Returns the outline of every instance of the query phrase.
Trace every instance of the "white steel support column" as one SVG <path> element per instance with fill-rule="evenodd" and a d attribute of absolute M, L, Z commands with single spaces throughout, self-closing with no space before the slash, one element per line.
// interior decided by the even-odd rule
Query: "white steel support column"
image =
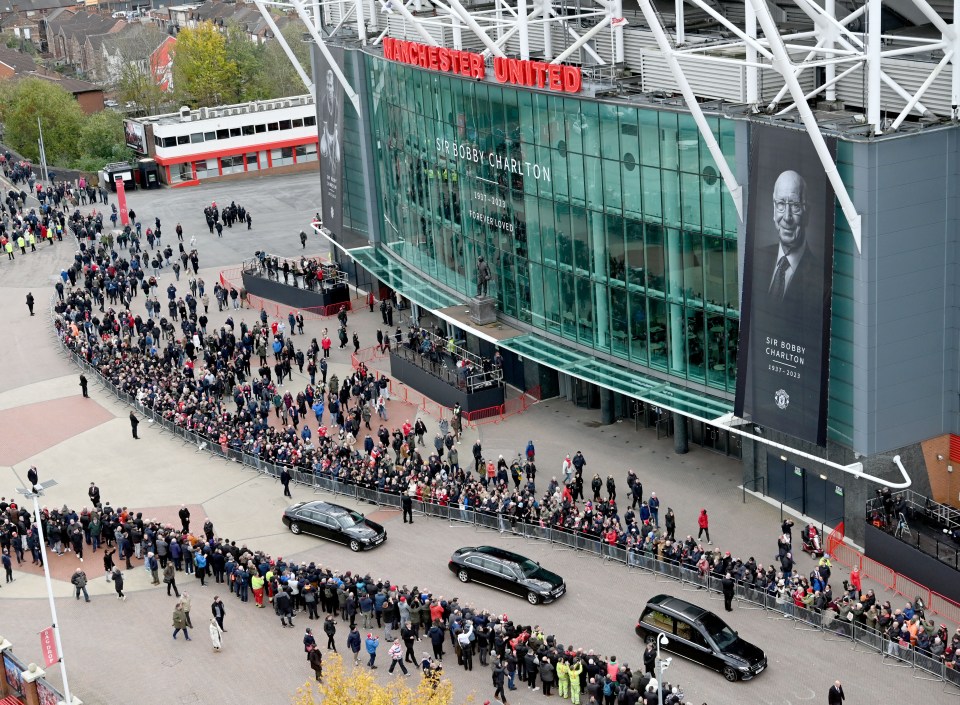
<path fill-rule="evenodd" d="M 526 0 L 517 0 L 517 30 L 519 42 L 520 58 L 524 60 L 529 60 L 530 56 L 530 49 L 528 28 L 527 5 Z"/>
<path fill-rule="evenodd" d="M 723 154 L 718 143 L 680 66 L 668 37 L 650 0 L 638 0 L 642 12 L 657 41 L 659 47 L 693 117 L 703 139 L 721 174 L 742 223 L 743 220 L 743 205 L 742 186 L 738 183 Z"/>
<path fill-rule="evenodd" d="M 685 41 L 684 12 L 684 0 L 675 0 L 675 41 L 677 45 L 683 45 Z"/>
<path fill-rule="evenodd" d="M 929 88 L 946 65 L 952 61 L 953 57 L 953 50 L 949 50 L 945 54 L 934 70 L 930 72 L 927 78 L 908 102 L 896 119 L 891 125 L 891 130 L 897 130 L 903 121 L 913 109 L 921 97 Z"/>
<path fill-rule="evenodd" d="M 753 107 L 759 103 L 759 71 L 757 67 L 758 54 L 756 48 L 748 41 L 746 47 L 746 57 L 747 65 L 745 69 L 746 91 L 746 102 Z M 750 2 L 745 2 L 744 6 L 745 12 L 745 29 L 748 37 L 756 41 L 757 27 L 756 15 Z"/>
<path fill-rule="evenodd" d="M 562 62 L 574 52 L 583 47 L 588 47 L 587 42 L 610 24 L 611 19 L 608 15 L 601 20 L 593 27 L 588 31 L 582 35 L 566 49 L 549 63 L 558 64 Z M 601 59 L 601 63 L 605 63 Z"/>
<path fill-rule="evenodd" d="M 371 31 L 375 34 L 379 32 L 379 14 L 375 0 L 364 0 L 367 4 L 365 12 L 370 18 L 370 22 L 369 23 Z"/>
<path fill-rule="evenodd" d="M 795 67 L 791 63 L 782 38 L 770 13 L 765 0 L 746 0 L 751 3 L 774 56 L 773 68 L 782 76 L 788 87 L 808 134 L 818 155 L 850 227 L 858 252 L 861 252 L 861 217 L 858 213 L 841 178 L 811 109 L 804 99 L 804 93 L 794 72 Z M 880 0 L 868 0 L 879 4 Z"/>
<path fill-rule="evenodd" d="M 881 65 L 881 27 L 882 9 L 881 0 L 868 0 L 867 39 L 867 97 L 867 122 L 873 126 L 875 134 L 880 134 L 882 130 L 881 119 L 881 81 L 880 77 Z"/>
<path fill-rule="evenodd" d="M 834 81 L 836 74 L 836 66 L 832 63 L 828 63 L 825 68 L 825 80 L 826 86 L 825 97 L 828 102 L 832 102 L 836 100 L 836 90 Z M 834 43 L 835 30 L 833 25 L 824 25 L 823 32 L 823 47 L 829 51 L 834 49 L 835 41 Z M 825 4 L 825 11 L 831 18 L 835 18 L 835 0 L 824 0 Z"/>
<path fill-rule="evenodd" d="M 354 0 L 356 8 L 356 20 L 358 35 L 362 45 L 367 45 L 367 38 L 365 17 L 364 4 L 365 0 Z"/>
<path fill-rule="evenodd" d="M 953 51 L 953 59 L 951 69 L 951 109 L 952 113 L 951 118 L 955 120 L 960 116 L 960 32 L 957 31 L 958 23 L 960 23 L 960 0 L 954 0 L 953 9 L 953 23 L 952 27 L 954 35 L 952 38 L 954 48 Z"/>
<path fill-rule="evenodd" d="M 625 61 L 624 52 L 624 29 L 623 22 L 619 22 L 613 29 L 613 62 L 616 64 L 621 64 Z M 623 18 L 623 0 L 612 0 L 608 14 L 611 18 L 618 19 Z"/>
<path fill-rule="evenodd" d="M 275 39 L 281 47 L 310 94 L 316 98 L 314 85 L 292 50 L 267 9 L 260 0 L 256 0 L 254 4 L 268 26 Z"/>
<path fill-rule="evenodd" d="M 479 25 L 473 17 L 462 5 L 458 0 L 447 0 L 450 6 L 446 6 L 438 0 L 434 0 L 435 7 L 444 9 L 450 14 L 457 14 L 463 22 L 484 44 L 495 56 L 505 57 L 504 53 L 484 30 Z"/>
<path fill-rule="evenodd" d="M 359 115 L 360 111 L 360 99 L 344 75 L 341 68 L 336 61 L 320 35 L 317 27 L 314 26 L 302 0 L 288 0 L 290 4 L 296 11 L 302 23 L 308 30 L 312 38 L 327 61 L 331 70 L 344 88 L 344 92 Z"/>
<path fill-rule="evenodd" d="M 541 0 L 542 11 L 540 16 L 544 18 L 543 27 L 544 56 L 547 62 L 553 59 L 552 35 L 552 23 L 546 20 L 550 19 L 552 11 L 551 0 Z"/>
<path fill-rule="evenodd" d="M 439 43 L 427 31 L 420 22 L 419 23 L 406 6 L 409 0 L 392 0 L 390 9 L 396 11 L 403 16 L 407 25 L 413 27 L 421 37 L 424 43 L 435 46 Z"/>
<path fill-rule="evenodd" d="M 457 50 L 462 50 L 463 45 L 462 36 L 462 28 L 460 19 L 458 15 L 455 14 L 451 16 L 452 22 L 451 28 L 453 41 L 453 48 Z"/>

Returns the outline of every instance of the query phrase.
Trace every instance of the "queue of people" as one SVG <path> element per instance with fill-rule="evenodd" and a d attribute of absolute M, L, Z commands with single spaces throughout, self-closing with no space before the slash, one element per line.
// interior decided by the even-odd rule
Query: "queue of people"
<path fill-rule="evenodd" d="M 616 658 L 564 642 L 539 625 L 521 625 L 499 614 L 387 578 L 374 578 L 362 571 L 334 571 L 312 562 L 296 563 L 218 536 L 210 518 L 194 522 L 187 507 L 180 508 L 180 527 L 145 518 L 142 512 L 100 501 L 99 489 L 91 483 L 91 506 L 80 508 L 43 509 L 39 528 L 28 510 L 13 501 L 0 500 L 0 543 L 23 561 L 25 537 L 35 537 L 30 552 L 39 561 L 38 537 L 43 537 L 51 552 L 58 557 L 72 551 L 78 559 L 97 557 L 103 564 L 105 580 L 114 583 L 118 600 L 124 600 L 124 572 L 143 569 L 158 586 L 157 572 L 161 570 L 168 597 L 173 585 L 172 638 L 190 641 L 192 597 L 176 588 L 176 579 L 196 580 L 198 588 L 209 585 L 256 609 L 270 605 L 283 628 L 295 628 L 294 617 L 318 622 L 326 638 L 325 651 L 343 651 L 374 670 L 382 636 L 391 665 L 407 675 L 407 663 L 434 681 L 454 659 L 465 670 L 487 666 L 502 700 L 520 684 L 549 696 L 555 684 L 559 695 L 573 703 L 611 701 L 610 695 L 625 694 L 618 702 L 637 704 L 641 697 L 650 705 L 658 700 L 652 664 L 646 656 L 635 669 Z M 220 652 L 224 644 L 226 606 L 219 594 L 210 603 L 209 633 L 213 650 Z M 309 666 L 322 678 L 322 655 L 311 626 L 303 634 Z M 90 601 L 87 572 L 79 566 L 71 578 L 78 596 Z M 681 703 L 681 693 L 664 683 L 664 703 Z M 63 548 L 60 527 L 71 526 L 70 549 Z M 431 651 L 417 654 L 417 643 L 429 641 Z"/>

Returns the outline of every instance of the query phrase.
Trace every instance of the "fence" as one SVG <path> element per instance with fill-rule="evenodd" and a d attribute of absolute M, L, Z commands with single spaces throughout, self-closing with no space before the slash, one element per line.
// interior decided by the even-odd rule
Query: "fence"
<path fill-rule="evenodd" d="M 268 315 L 277 318 L 285 319 L 291 310 L 290 306 L 281 304 L 247 293 L 241 284 L 233 283 L 241 277 L 242 268 L 234 268 L 220 271 L 219 279 L 222 286 L 228 289 L 236 289 L 244 293 L 241 307 L 266 311 Z M 362 302 L 364 297 L 353 297 L 350 301 L 323 306 L 296 309 L 308 320 L 318 320 L 334 316 L 339 312 L 340 308 L 345 306 L 348 311 L 352 311 L 354 302 Z"/>
<path fill-rule="evenodd" d="M 948 505 L 942 504 L 910 490 L 905 490 L 896 494 L 896 498 L 903 498 L 904 505 L 889 512 L 885 508 L 882 500 L 878 497 L 870 500 L 866 503 L 865 515 L 866 520 L 901 541 L 926 554 L 935 558 L 956 570 L 960 570 L 960 548 L 954 536 L 960 533 L 960 511 Z M 920 530 L 920 525 L 928 526 L 928 531 Z M 939 537 L 948 537 L 943 540 Z"/>
<path fill-rule="evenodd" d="M 850 569 L 856 568 L 862 577 L 874 580 L 886 589 L 913 601 L 919 598 L 928 610 L 944 617 L 955 623 L 960 623 L 960 605 L 946 597 L 937 593 L 888 567 L 862 554 L 843 542 L 843 527 L 841 523 L 828 537 L 826 548 L 827 552 L 834 560 Z"/>
<path fill-rule="evenodd" d="M 664 559 L 654 554 L 621 544 L 609 544 L 596 535 L 547 525 L 542 522 L 528 522 L 516 517 L 462 506 L 415 499 L 412 507 L 418 514 L 445 520 L 452 526 L 473 527 L 475 531 L 492 530 L 506 537 L 550 544 L 557 551 L 570 550 L 592 555 L 605 562 L 610 561 L 624 565 L 626 569 L 646 571 L 657 577 L 679 582 L 681 591 L 708 590 L 710 600 L 723 593 L 720 578 L 712 575 L 703 575 L 693 567 Z M 311 487 L 316 492 L 325 492 L 382 507 L 397 509 L 401 508 L 401 495 L 394 493 L 385 493 L 367 484 L 357 484 L 340 478 L 329 471 L 313 471 L 309 468 L 273 463 L 178 425 L 158 414 L 118 388 L 100 375 L 98 370 L 69 348 L 58 334 L 61 346 L 81 368 L 87 371 L 122 402 L 133 406 L 164 433 L 231 463 L 237 463 L 277 479 L 285 466 L 295 483 Z M 835 613 L 810 611 L 781 600 L 775 595 L 744 583 L 737 583 L 735 595 L 742 608 L 770 611 L 770 618 L 792 620 L 796 630 L 819 631 L 827 641 L 848 640 L 852 649 L 865 648 L 913 669 L 917 678 L 935 678 L 960 689 L 960 673 L 911 647 L 901 647 L 878 632 L 859 622 L 848 623 L 835 618 Z M 937 610 L 936 598 L 942 597 L 910 581 L 926 599 L 928 608 L 959 622 L 960 612 L 955 617 Z M 860 555 L 862 571 L 872 567 L 869 560 Z M 906 588 L 895 580 L 889 589 L 896 590 Z"/>
<path fill-rule="evenodd" d="M 32 689 L 37 693 L 35 702 L 46 703 L 59 703 L 65 701 L 65 696 L 44 677 L 38 677 L 31 683 L 21 675 L 29 670 L 29 664 L 15 655 L 12 649 L 8 648 L 2 652 L 2 660 L 3 672 L 0 677 L 4 678 L 9 694 L 17 698 L 29 702 L 33 696 Z M 4 692 L 4 688 L 0 688 L 0 696 Z"/>
<path fill-rule="evenodd" d="M 503 404 L 473 411 L 463 415 L 469 422 L 477 424 L 484 423 L 498 423 L 511 416 L 525 411 L 541 400 L 541 388 L 539 385 L 523 392 L 517 397 L 506 399 Z"/>
<path fill-rule="evenodd" d="M 526 410 L 541 400 L 542 392 L 539 385 L 524 392 L 518 397 L 507 399 L 503 404 L 463 413 L 462 418 L 465 427 L 472 427 L 486 423 L 498 423 L 508 417 Z M 437 418 L 449 418 L 452 414 L 452 409 L 429 399 L 401 382 L 391 379 L 387 385 L 391 398 L 411 404 Z M 377 346 L 362 349 L 350 356 L 353 369 L 357 369 L 361 363 L 367 365 L 372 361 L 386 357 L 390 353 Z"/>

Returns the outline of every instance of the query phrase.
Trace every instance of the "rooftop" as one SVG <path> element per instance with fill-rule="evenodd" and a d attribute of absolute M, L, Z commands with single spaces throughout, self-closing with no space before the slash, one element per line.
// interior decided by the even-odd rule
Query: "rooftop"
<path fill-rule="evenodd" d="M 193 110 L 184 109 L 180 112 L 162 114 L 138 119 L 139 122 L 163 125 L 177 124 L 185 122 L 212 119 L 216 119 L 227 116 L 270 111 L 314 104 L 310 94 L 290 97 L 220 106 Z"/>

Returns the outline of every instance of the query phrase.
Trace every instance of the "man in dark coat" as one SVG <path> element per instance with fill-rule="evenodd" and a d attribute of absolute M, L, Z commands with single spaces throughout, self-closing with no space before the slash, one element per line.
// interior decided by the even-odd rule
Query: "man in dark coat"
<path fill-rule="evenodd" d="M 735 583 L 729 571 L 721 581 L 721 583 L 724 599 L 725 610 L 729 612 L 732 611 L 732 601 L 734 597 Z"/>
<path fill-rule="evenodd" d="M 828 692 L 828 705 L 842 705 L 845 698 L 841 683 L 838 679 L 831 687 Z"/>

